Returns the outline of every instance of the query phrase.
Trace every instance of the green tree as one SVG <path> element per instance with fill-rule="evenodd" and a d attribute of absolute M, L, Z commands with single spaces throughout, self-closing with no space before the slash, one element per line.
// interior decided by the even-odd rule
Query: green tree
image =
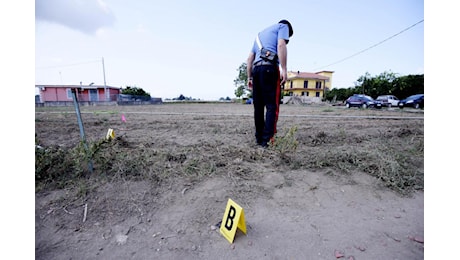
<path fill-rule="evenodd" d="M 343 101 L 353 94 L 351 89 L 349 88 L 333 88 L 333 89 L 328 91 L 326 94 L 326 100 L 331 101 L 333 101 L 335 97 L 335 102 L 336 101 Z"/>
<path fill-rule="evenodd" d="M 395 83 L 398 76 L 397 74 L 390 71 L 388 72 L 386 71 L 375 77 L 375 84 L 372 89 L 375 89 L 375 95 L 378 96 L 378 95 L 393 94 L 393 93 L 395 89 Z"/>
<path fill-rule="evenodd" d="M 235 78 L 234 83 L 236 88 L 235 91 L 235 96 L 238 98 L 243 97 L 241 96 L 247 95 L 249 98 L 251 95 L 251 93 L 247 87 L 248 83 L 247 72 L 247 65 L 246 63 L 242 63 L 237 70 L 239 75 Z"/>
<path fill-rule="evenodd" d="M 397 79 L 397 75 L 391 71 L 389 72 L 386 71 L 377 76 L 373 77 L 367 72 L 356 81 L 360 84 L 354 87 L 358 94 L 359 93 L 368 95 L 375 98 L 380 95 L 389 94 L 393 94 L 395 87 L 395 80 Z"/>
<path fill-rule="evenodd" d="M 400 77 L 396 79 L 395 84 L 395 88 L 393 94 L 400 98 L 404 98 L 415 94 L 423 94 L 424 92 L 424 76 L 425 75 L 422 74 L 418 75 L 409 75 Z"/>
<path fill-rule="evenodd" d="M 131 95 L 138 96 L 146 96 L 150 97 L 150 94 L 142 89 L 135 86 L 134 87 L 128 86 L 125 87 L 127 88 L 122 88 L 121 94 Z"/>
<path fill-rule="evenodd" d="M 365 75 L 361 76 L 357 79 L 358 84 L 356 84 L 354 88 L 356 93 L 364 94 L 368 95 L 368 89 L 370 89 L 372 78 L 369 72 L 366 72 Z"/>
<path fill-rule="evenodd" d="M 350 96 L 354 94 L 364 94 L 375 98 L 380 95 L 392 94 L 401 99 L 410 96 L 410 95 L 424 93 L 424 75 L 415 75 L 399 76 L 391 71 L 389 72 L 386 71 L 376 76 L 372 76 L 367 72 L 362 76 L 360 76 L 355 84 L 355 86 L 347 88 L 334 88 L 326 93 L 326 100 L 331 101 L 335 99 L 338 101 L 343 101 Z"/>

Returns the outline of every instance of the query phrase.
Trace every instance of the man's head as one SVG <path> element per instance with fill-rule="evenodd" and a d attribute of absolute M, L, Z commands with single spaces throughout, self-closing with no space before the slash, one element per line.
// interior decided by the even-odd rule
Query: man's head
<path fill-rule="evenodd" d="M 293 29 L 292 26 L 289 21 L 285 20 L 282 20 L 278 22 L 281 23 L 288 25 L 289 29 L 289 37 L 292 37 L 293 33 Z"/>

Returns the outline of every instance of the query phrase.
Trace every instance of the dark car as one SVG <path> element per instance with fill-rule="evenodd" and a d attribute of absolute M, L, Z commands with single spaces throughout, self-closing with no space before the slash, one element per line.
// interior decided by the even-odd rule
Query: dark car
<path fill-rule="evenodd" d="M 424 106 L 424 94 L 414 94 L 416 95 L 412 95 L 402 100 L 398 103 L 398 107 L 402 109 L 402 108 L 407 107 L 411 107 L 416 109 L 423 108 Z"/>
<path fill-rule="evenodd" d="M 352 107 L 371 108 L 381 108 L 383 104 L 379 101 L 375 100 L 371 97 L 366 95 L 358 94 L 354 94 L 356 95 L 351 96 L 345 101 L 347 109 L 348 108 Z"/>

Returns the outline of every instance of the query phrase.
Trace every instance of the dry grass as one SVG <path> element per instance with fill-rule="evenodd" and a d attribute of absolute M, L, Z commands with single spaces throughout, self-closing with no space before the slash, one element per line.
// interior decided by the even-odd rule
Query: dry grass
<path fill-rule="evenodd" d="M 423 190 L 423 121 L 408 121 L 403 123 L 388 121 L 394 126 L 389 128 L 376 125 L 380 121 L 361 120 L 358 127 L 336 120 L 310 120 L 306 123 L 301 119 L 280 119 L 280 129 L 273 144 L 267 149 L 261 149 L 246 144 L 252 142 L 252 119 L 248 118 L 244 121 L 224 118 L 218 120 L 203 116 L 194 115 L 190 118 L 182 118 L 171 123 L 169 117 L 138 121 L 133 127 L 142 130 L 153 125 L 157 128 L 153 132 L 167 133 L 172 138 L 162 139 L 157 136 L 140 138 L 136 135 L 118 135 L 113 141 L 102 138 L 89 138 L 88 153 L 81 143 L 61 145 L 42 145 L 50 142 L 42 138 L 54 138 L 43 134 L 36 137 L 35 172 L 37 190 L 51 189 L 75 186 L 80 187 L 82 195 L 91 185 L 84 182 L 105 181 L 151 180 L 152 184 L 157 185 L 177 177 L 199 180 L 213 175 L 232 174 L 239 178 L 251 178 L 256 175 L 261 167 L 268 167 L 279 171 L 305 169 L 330 169 L 337 174 L 346 175 L 358 171 L 367 173 L 379 179 L 383 185 L 405 195 L 417 190 Z M 118 112 L 103 113 L 97 111 L 85 116 L 89 131 L 103 130 L 120 122 L 109 119 L 118 116 Z M 63 118 L 70 119 L 73 113 L 56 109 L 59 113 L 54 116 L 50 114 L 36 116 L 37 129 L 51 128 L 43 132 L 54 133 L 53 123 L 62 124 Z M 322 107 L 319 113 L 342 114 L 343 110 Z M 182 140 L 183 144 L 173 145 L 174 138 Z M 231 135 L 228 143 L 219 140 L 223 140 Z M 384 113 L 384 111 L 369 111 L 369 113 Z M 93 172 L 89 172 L 89 164 L 93 165 Z M 75 125 L 71 118 L 69 125 Z M 55 139 L 60 139 L 57 132 Z"/>

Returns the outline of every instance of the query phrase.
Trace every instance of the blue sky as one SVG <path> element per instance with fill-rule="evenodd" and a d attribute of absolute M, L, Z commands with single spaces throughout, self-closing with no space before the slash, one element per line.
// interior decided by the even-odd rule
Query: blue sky
<path fill-rule="evenodd" d="M 399 75 L 424 74 L 424 0 L 355 0 L 351 1 L 333 0 L 287 1 L 172 1 L 78 0 L 35 0 L 35 84 L 104 84 L 103 58 L 107 85 L 118 87 L 135 86 L 142 88 L 155 97 L 172 98 L 181 95 L 208 100 L 215 100 L 221 97 L 234 97 L 235 86 L 233 81 L 238 75 L 237 69 L 247 58 L 255 36 L 258 31 L 282 19 L 288 19 L 293 24 L 294 34 L 288 46 L 288 70 L 310 72 L 333 70 L 332 86 L 338 88 L 354 86 L 355 81 L 367 72 L 375 76 L 388 70 Z"/>

